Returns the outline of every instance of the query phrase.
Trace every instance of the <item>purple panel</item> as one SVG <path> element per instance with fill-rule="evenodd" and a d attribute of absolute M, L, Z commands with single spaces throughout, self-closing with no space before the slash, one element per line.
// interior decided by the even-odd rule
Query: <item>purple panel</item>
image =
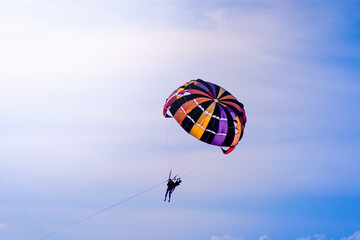
<path fill-rule="evenodd" d="M 216 98 L 216 92 L 215 85 L 212 83 L 203 81 L 207 84 L 205 86 L 203 83 L 199 83 L 195 86 L 198 86 L 205 90 L 205 91 L 210 93 L 211 96 L 212 94 L 213 98 Z"/>
<path fill-rule="evenodd" d="M 205 82 L 209 85 L 210 85 L 212 91 L 212 95 L 216 98 L 216 92 L 214 84 L 209 82 Z"/>
<path fill-rule="evenodd" d="M 207 93 L 209 90 L 206 86 L 201 83 L 197 83 L 199 84 L 196 84 L 196 86 L 201 88 L 205 90 Z"/>
<path fill-rule="evenodd" d="M 228 125 L 227 120 L 220 120 L 219 123 L 219 125 L 217 133 L 222 133 L 226 134 L 228 130 Z M 220 146 L 222 145 L 226 137 L 226 135 L 215 135 L 214 139 L 212 140 L 211 144 L 215 145 Z M 219 104 L 220 110 L 220 117 L 226 119 L 226 114 L 223 108 Z"/>
<path fill-rule="evenodd" d="M 233 119 L 239 116 L 232 110 L 232 109 L 227 107 L 227 109 L 230 113 Z"/>

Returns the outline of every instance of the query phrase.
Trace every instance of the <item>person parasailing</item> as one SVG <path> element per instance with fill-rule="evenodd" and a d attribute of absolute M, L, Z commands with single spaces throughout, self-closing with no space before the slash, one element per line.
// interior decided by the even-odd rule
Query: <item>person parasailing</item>
<path fill-rule="evenodd" d="M 219 85 L 200 79 L 196 79 L 185 83 L 172 92 L 165 102 L 163 109 L 163 114 L 165 118 L 173 118 L 186 132 L 202 142 L 212 145 L 220 147 L 224 154 L 228 154 L 232 152 L 242 138 L 247 120 L 245 112 L 244 105 L 240 102 L 228 91 Z M 164 202 L 168 195 L 170 203 L 171 194 L 174 190 L 181 182 L 180 178 L 176 178 L 171 179 L 170 172 Z"/>
<path fill-rule="evenodd" d="M 168 181 L 167 185 L 167 189 L 165 195 L 164 201 L 166 201 L 168 195 L 169 199 L 168 197 L 168 201 L 169 203 L 171 199 L 171 195 L 173 191 L 174 191 L 177 186 L 179 186 L 182 181 L 181 178 L 176 178 L 176 176 L 172 179 L 171 180 L 170 175 Z"/>

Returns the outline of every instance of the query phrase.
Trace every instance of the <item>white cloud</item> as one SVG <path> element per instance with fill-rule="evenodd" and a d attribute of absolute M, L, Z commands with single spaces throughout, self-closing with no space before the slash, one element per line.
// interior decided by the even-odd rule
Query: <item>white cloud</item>
<path fill-rule="evenodd" d="M 298 240 L 324 240 L 326 239 L 326 235 L 324 234 L 316 234 L 311 237 L 311 236 L 302 237 L 297 239 Z"/>
<path fill-rule="evenodd" d="M 266 235 L 264 235 L 260 237 L 259 240 L 272 240 Z"/>
<path fill-rule="evenodd" d="M 303 237 L 296 239 L 299 240 L 326 240 L 327 238 L 325 234 L 314 234 L 316 235 Z M 353 234 L 353 235 L 347 237 L 343 237 L 339 239 L 341 240 L 360 240 L 360 231 L 358 231 Z M 331 239 L 333 239 L 332 237 Z"/>
<path fill-rule="evenodd" d="M 240 240 L 243 238 L 232 237 L 234 236 L 229 235 L 225 235 L 220 237 L 216 236 L 212 236 L 211 239 L 212 240 Z M 271 238 L 266 235 L 261 235 L 263 236 L 260 236 L 259 240 L 271 240 Z"/>
<path fill-rule="evenodd" d="M 360 240 L 360 231 L 355 232 L 353 235 L 352 235 L 348 237 L 344 237 L 340 239 L 342 240 Z"/>
<path fill-rule="evenodd" d="M 211 239 L 212 240 L 241 240 L 235 237 L 233 237 L 229 235 L 225 235 L 221 237 L 216 236 L 212 236 Z"/>
<path fill-rule="evenodd" d="M 327 238 L 325 234 L 316 234 L 312 236 L 307 236 L 298 238 L 295 240 L 326 240 Z M 212 236 L 211 239 L 212 240 L 240 240 L 243 238 L 239 238 L 233 237 L 229 235 L 225 235 L 221 237 L 216 236 Z M 347 237 L 343 237 L 339 240 L 360 240 L 360 231 L 358 231 L 353 234 L 353 235 Z M 263 235 L 258 239 L 261 240 L 271 240 L 271 238 L 267 235 Z M 331 239 L 333 239 L 332 237 Z"/>
<path fill-rule="evenodd" d="M 297 240 L 323 240 L 327 239 L 325 234 L 316 234 L 312 236 L 308 236 L 297 238 Z M 218 236 L 213 236 L 212 235 L 211 240 L 240 240 L 243 238 L 239 238 L 233 237 L 230 235 L 225 235 L 220 237 Z M 360 231 L 357 231 L 352 235 L 348 237 L 343 237 L 339 240 L 360 240 Z M 261 240 L 271 240 L 271 238 L 267 235 L 263 235 L 258 239 Z"/>
<path fill-rule="evenodd" d="M 314 237 L 315 240 L 325 240 L 326 239 L 326 235 L 324 234 L 315 234 Z"/>

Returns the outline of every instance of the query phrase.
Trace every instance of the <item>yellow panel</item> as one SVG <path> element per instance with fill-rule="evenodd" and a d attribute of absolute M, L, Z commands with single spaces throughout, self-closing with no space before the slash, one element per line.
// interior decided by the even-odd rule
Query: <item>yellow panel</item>
<path fill-rule="evenodd" d="M 217 98 L 218 100 L 225 91 L 225 89 L 221 87 L 220 88 L 219 93 Z"/>
<path fill-rule="evenodd" d="M 199 126 L 195 124 L 192 128 L 190 132 L 190 134 L 199 139 L 201 138 L 204 132 L 211 119 L 211 117 L 208 113 L 204 112 L 203 112 L 201 116 L 199 118 L 196 123 L 204 127 L 205 129 L 204 129 Z M 215 108 L 216 104 L 214 101 L 207 109 L 205 110 L 211 114 L 212 114 Z"/>
<path fill-rule="evenodd" d="M 234 96 L 230 95 L 226 95 L 228 96 L 225 96 L 219 99 L 219 100 L 223 101 L 229 99 L 237 100 Z"/>

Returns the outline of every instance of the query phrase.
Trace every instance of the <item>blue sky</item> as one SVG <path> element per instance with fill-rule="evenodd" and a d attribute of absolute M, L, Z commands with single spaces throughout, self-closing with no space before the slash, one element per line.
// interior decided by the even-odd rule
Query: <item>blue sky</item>
<path fill-rule="evenodd" d="M 358 105 L 360 96 L 360 5 L 355 1 L 166 1 L 162 0 L 140 1 L 79 1 L 1 0 L 0 5 L 0 157 L 0 239 L 35 239 L 139 192 L 166 179 L 169 169 L 178 161 L 183 171 L 187 167 L 196 169 L 184 177 L 182 185 L 175 191 L 171 205 L 162 201 L 165 186 L 159 187 L 96 217 L 50 237 L 49 239 L 134 239 L 283 240 L 360 240 L 360 178 L 358 173 L 360 148 L 360 109 Z M 227 156 L 207 145 L 195 141 L 172 122 L 167 122 L 162 115 L 163 102 L 173 90 L 185 82 L 197 78 L 213 82 L 227 89 L 244 104 L 248 119 L 243 139 L 234 152 Z M 199 169 L 200 159 L 212 159 Z"/>

